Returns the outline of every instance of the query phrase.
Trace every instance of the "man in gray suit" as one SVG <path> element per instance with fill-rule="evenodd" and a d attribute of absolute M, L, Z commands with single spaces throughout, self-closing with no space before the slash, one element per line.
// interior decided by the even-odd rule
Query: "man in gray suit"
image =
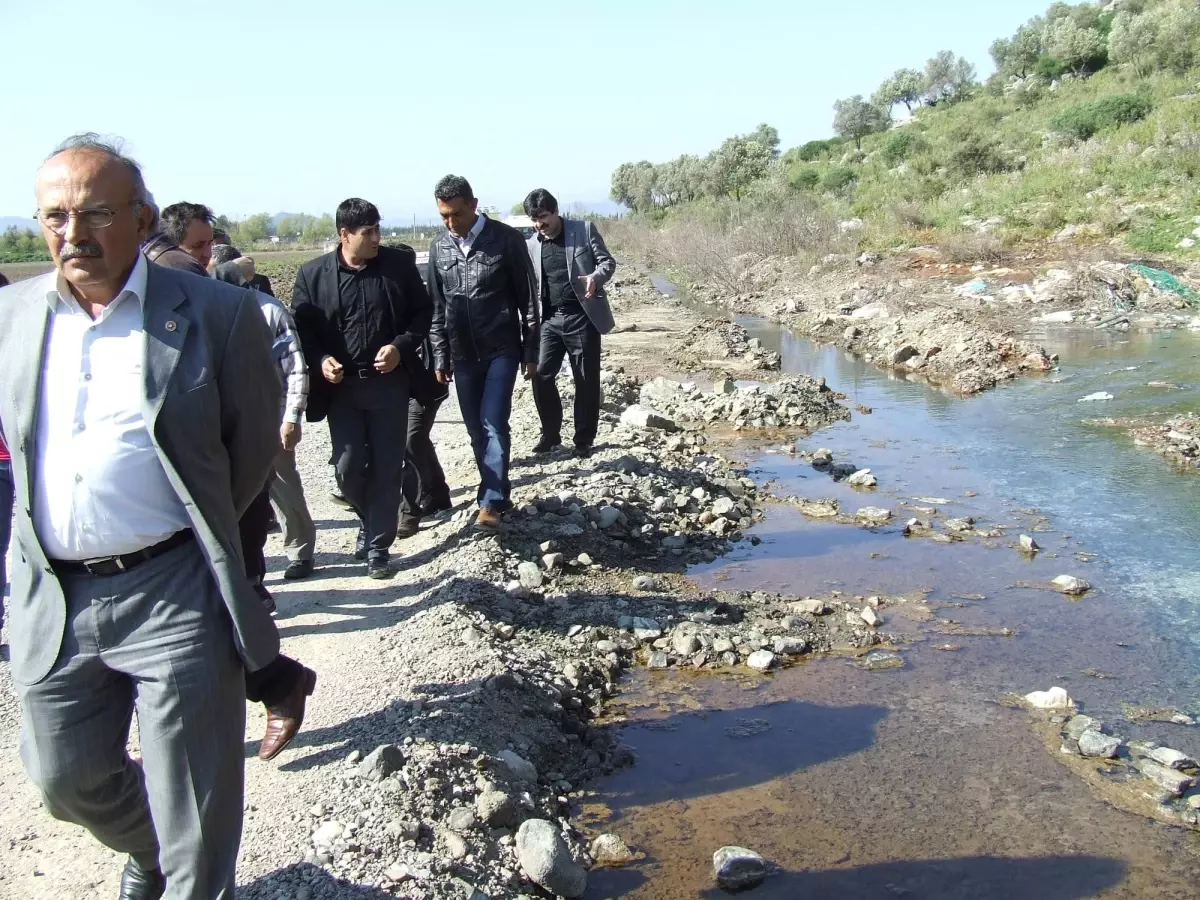
<path fill-rule="evenodd" d="M 243 805 L 244 672 L 261 670 L 278 659 L 279 633 L 244 574 L 237 520 L 264 485 L 277 451 L 280 384 L 270 352 L 270 336 L 252 292 L 150 264 L 139 251 L 152 217 L 138 165 L 90 134 L 71 139 L 47 159 L 37 176 L 38 215 L 57 270 L 0 291 L 0 430 L 11 451 L 16 501 L 14 568 L 10 606 L 11 670 L 22 707 L 22 757 L 52 816 L 84 826 L 105 845 L 130 857 L 122 874 L 120 900 L 233 900 Z M 136 708 L 143 764 L 131 761 L 126 745 Z"/>
<path fill-rule="evenodd" d="M 569 358 L 575 387 L 574 418 L 574 454 L 579 457 L 590 456 L 596 435 L 602 394 L 600 382 L 601 336 L 613 330 L 614 321 L 603 287 L 617 267 L 596 227 L 589 221 L 568 219 L 559 215 L 557 199 L 545 189 L 534 190 L 525 198 L 524 207 L 537 232 L 527 243 L 537 282 L 542 312 L 539 362 L 533 384 L 534 399 L 541 423 L 541 437 L 533 449 L 534 454 L 548 453 L 560 446 L 563 411 L 556 380 L 565 355 Z"/>

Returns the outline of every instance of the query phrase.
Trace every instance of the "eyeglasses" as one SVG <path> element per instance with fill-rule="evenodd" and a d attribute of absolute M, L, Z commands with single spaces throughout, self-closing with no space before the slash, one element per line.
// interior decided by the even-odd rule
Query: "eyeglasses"
<path fill-rule="evenodd" d="M 101 229 L 112 225 L 116 212 L 125 207 L 117 207 L 113 209 L 98 207 L 88 209 L 67 211 L 61 210 L 39 210 L 35 213 L 35 217 L 51 230 L 57 233 L 61 233 L 65 231 L 72 216 L 76 217 L 87 229 Z"/>

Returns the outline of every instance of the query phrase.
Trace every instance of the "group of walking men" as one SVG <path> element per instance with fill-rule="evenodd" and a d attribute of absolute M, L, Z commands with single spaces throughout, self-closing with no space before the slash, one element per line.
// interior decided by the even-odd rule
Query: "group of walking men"
<path fill-rule="evenodd" d="M 415 533 L 421 517 L 452 506 L 429 433 L 452 381 L 479 471 L 477 527 L 495 530 L 511 504 L 509 416 L 518 372 L 531 379 L 542 428 L 535 454 L 560 448 L 563 414 L 555 380 L 566 356 L 576 382 L 574 453 L 587 457 L 595 442 L 600 400 L 600 336 L 614 326 L 602 288 L 616 267 L 594 225 L 561 217 L 554 196 L 537 189 L 524 201 L 537 233 L 531 238 L 480 214 L 469 182 L 449 175 L 435 186 L 435 201 L 447 229 L 434 240 L 423 280 L 412 248 L 382 246 L 378 209 L 362 199 L 348 199 L 337 209 L 338 248 L 300 267 L 290 311 L 270 295 L 270 283 L 214 230 L 211 211 L 197 204 L 176 204 L 158 212 L 136 163 L 90 133 L 71 138 L 49 156 L 37 173 L 38 218 L 55 263 L 54 272 L 0 290 L 0 536 L 5 539 L 15 510 L 12 585 L 8 615 L 11 669 L 22 707 L 22 757 L 52 816 L 84 826 L 103 844 L 126 855 L 119 900 L 233 900 L 243 804 L 245 701 L 262 702 L 269 712 L 259 757 L 271 759 L 298 733 L 317 675 L 281 652 L 262 557 L 274 499 L 289 555 L 285 578 L 311 575 L 316 534 L 294 459 L 302 422 L 328 418 L 337 485 L 361 522 L 356 552 L 372 578 L 390 578 L 389 554 L 396 537 Z M 130 758 L 127 746 L 134 710 L 138 713 L 141 759 Z"/>

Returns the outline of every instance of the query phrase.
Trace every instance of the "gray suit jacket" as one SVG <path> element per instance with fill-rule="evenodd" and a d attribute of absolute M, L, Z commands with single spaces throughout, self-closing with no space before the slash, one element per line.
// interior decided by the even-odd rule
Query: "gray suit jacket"
<path fill-rule="evenodd" d="M 615 324 L 603 285 L 610 280 L 616 269 L 616 264 L 594 224 L 589 221 L 564 218 L 563 222 L 568 274 L 575 293 L 589 319 L 602 335 L 612 331 Z M 537 294 L 540 303 L 542 287 L 541 243 L 536 233 L 527 243 L 537 282 Z M 579 278 L 595 274 L 599 287 L 597 293 L 592 299 L 585 299 L 586 284 Z"/>
<path fill-rule="evenodd" d="M 185 505 L 198 540 L 228 610 L 235 643 L 247 669 L 253 672 L 274 660 L 279 650 L 278 630 L 245 576 L 238 526 L 240 516 L 264 486 L 279 448 L 278 411 L 281 383 L 271 355 L 271 338 L 253 291 L 150 264 L 143 310 L 145 337 L 143 413 L 171 486 Z M 66 606 L 62 587 L 38 538 L 33 523 L 33 486 L 38 479 L 63 476 L 38 470 L 37 424 L 43 359 L 50 315 L 46 292 L 55 289 L 57 272 L 0 288 L 0 429 L 11 452 L 15 492 L 14 567 L 9 609 L 12 677 L 21 684 L 34 684 L 46 677 L 60 655 L 66 623 Z"/>

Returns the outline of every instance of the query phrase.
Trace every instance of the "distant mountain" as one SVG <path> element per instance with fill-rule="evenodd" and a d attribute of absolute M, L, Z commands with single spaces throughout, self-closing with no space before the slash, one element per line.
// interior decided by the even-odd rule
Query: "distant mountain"
<path fill-rule="evenodd" d="M 35 219 L 10 216 L 0 216 L 0 233 L 11 227 L 16 227 L 21 230 L 28 229 L 35 231 L 39 230 L 39 224 Z"/>

